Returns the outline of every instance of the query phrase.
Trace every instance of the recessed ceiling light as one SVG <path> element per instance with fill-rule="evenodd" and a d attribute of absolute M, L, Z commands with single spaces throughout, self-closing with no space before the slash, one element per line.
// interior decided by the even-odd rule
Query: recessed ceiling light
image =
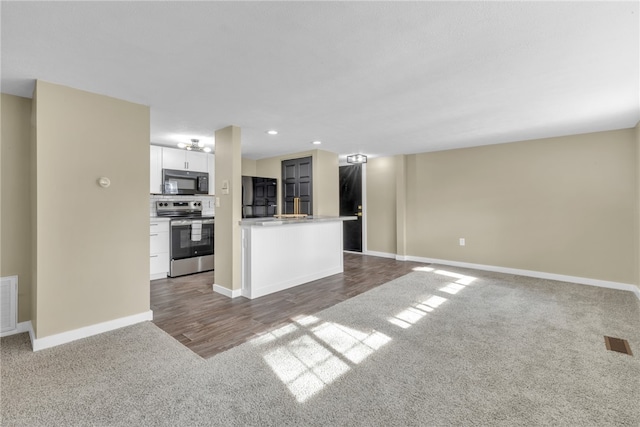
<path fill-rule="evenodd" d="M 311 142 L 314 145 L 318 145 L 322 144 L 322 142 L 318 140 L 315 140 Z"/>
<path fill-rule="evenodd" d="M 278 131 L 276 130 L 270 130 L 266 131 L 267 134 L 272 135 L 277 135 L 278 133 Z"/>

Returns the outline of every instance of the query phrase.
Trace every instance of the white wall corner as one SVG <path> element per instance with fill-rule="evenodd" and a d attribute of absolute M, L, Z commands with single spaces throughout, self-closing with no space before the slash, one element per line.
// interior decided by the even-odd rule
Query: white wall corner
<path fill-rule="evenodd" d="M 143 322 L 153 320 L 153 311 L 149 311 L 104 322 L 53 335 L 42 338 L 36 338 L 33 333 L 31 328 L 30 333 L 33 351 L 37 351 L 53 347 L 113 330 Z"/>
<path fill-rule="evenodd" d="M 242 292 L 241 289 L 231 290 L 223 286 L 215 284 L 213 284 L 213 291 L 227 297 L 232 298 L 236 298 L 242 296 Z"/>

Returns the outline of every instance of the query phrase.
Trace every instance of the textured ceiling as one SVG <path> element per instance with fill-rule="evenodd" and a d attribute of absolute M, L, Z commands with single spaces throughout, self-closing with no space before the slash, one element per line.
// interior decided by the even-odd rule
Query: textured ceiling
<path fill-rule="evenodd" d="M 632 127 L 640 120 L 640 55 L 639 2 L 152 2 L 1 2 L 1 91 L 31 98 L 35 78 L 151 106 L 151 142 L 169 146 L 194 137 L 212 143 L 215 130 L 234 124 L 242 128 L 243 156 L 255 159 L 316 148 L 309 143 L 317 139 L 324 142 L 319 148 L 344 155 L 359 152 L 375 156 L 430 151 Z M 267 128 L 280 130 L 277 136 L 266 135 Z"/>

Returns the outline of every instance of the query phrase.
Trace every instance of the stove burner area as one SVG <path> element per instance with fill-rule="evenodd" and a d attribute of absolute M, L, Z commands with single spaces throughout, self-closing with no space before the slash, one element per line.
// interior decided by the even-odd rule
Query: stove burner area
<path fill-rule="evenodd" d="M 202 217 L 202 202 L 198 201 L 157 201 L 156 206 L 157 216 L 163 217 L 180 218 L 187 218 Z"/>

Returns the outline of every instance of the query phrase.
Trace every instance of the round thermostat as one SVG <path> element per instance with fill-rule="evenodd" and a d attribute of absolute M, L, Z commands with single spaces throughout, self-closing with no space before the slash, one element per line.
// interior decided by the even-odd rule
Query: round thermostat
<path fill-rule="evenodd" d="M 110 186 L 111 182 L 109 178 L 105 177 L 101 177 L 98 179 L 98 183 L 101 187 L 106 188 L 107 188 Z"/>

